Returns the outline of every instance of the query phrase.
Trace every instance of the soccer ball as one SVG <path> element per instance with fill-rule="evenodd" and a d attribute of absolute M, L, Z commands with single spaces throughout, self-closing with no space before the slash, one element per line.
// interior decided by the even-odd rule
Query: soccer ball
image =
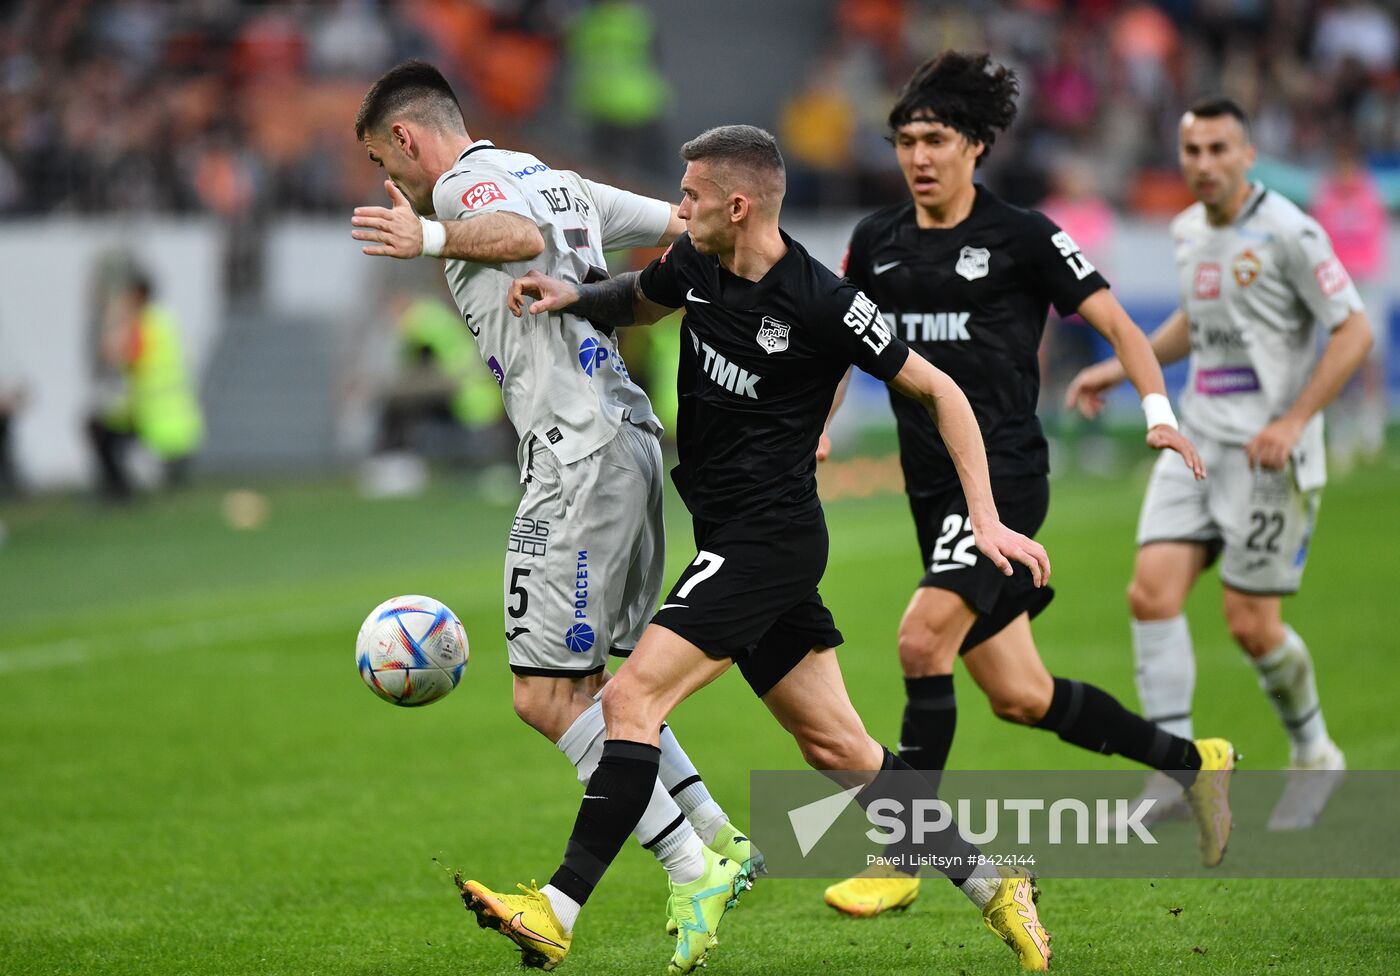
<path fill-rule="evenodd" d="M 379 697 L 394 704 L 407 707 L 426 705 L 442 698 L 457 685 L 468 662 L 468 641 L 461 623 L 452 611 L 439 601 L 420 595 L 404 595 L 387 600 L 372 611 L 361 626 L 356 642 L 356 663 L 362 680 Z"/>

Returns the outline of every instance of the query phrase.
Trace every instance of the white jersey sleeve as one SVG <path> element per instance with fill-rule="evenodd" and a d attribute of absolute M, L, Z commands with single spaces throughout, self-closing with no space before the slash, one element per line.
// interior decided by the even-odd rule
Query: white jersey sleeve
<path fill-rule="evenodd" d="M 604 184 L 585 179 L 583 183 L 588 188 L 597 208 L 603 247 L 607 250 L 632 247 L 656 247 L 669 224 L 671 213 L 670 205 L 666 202 L 642 196 Z"/>
<path fill-rule="evenodd" d="M 1297 295 L 1319 323 L 1330 330 L 1336 328 L 1353 312 L 1363 309 L 1360 297 L 1346 270 L 1336 255 L 1329 237 L 1314 218 L 1300 213 L 1297 231 L 1282 237 L 1280 250 L 1287 269 L 1287 275 Z"/>

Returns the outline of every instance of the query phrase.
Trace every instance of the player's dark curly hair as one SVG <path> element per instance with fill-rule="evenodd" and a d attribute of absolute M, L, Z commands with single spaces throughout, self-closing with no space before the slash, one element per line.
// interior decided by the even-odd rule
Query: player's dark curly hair
<path fill-rule="evenodd" d="M 994 64 L 987 53 L 945 51 L 918 68 L 903 88 L 888 118 L 892 134 L 902 126 L 917 121 L 937 121 L 958 132 L 969 141 L 983 143 L 984 151 L 977 161 L 979 166 L 985 159 L 999 132 L 1006 129 L 1016 117 L 1020 86 L 1015 72 L 1002 65 Z"/>

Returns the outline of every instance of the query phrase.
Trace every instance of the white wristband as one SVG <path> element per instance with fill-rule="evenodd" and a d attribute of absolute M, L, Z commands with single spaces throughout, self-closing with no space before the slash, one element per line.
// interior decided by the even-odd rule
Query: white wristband
<path fill-rule="evenodd" d="M 420 217 L 420 221 L 422 229 L 422 251 L 423 255 L 436 258 L 441 256 L 446 243 L 446 232 L 444 227 L 440 222 L 428 218 Z"/>
<path fill-rule="evenodd" d="M 1149 430 L 1157 425 L 1164 425 L 1178 430 L 1178 423 L 1168 399 L 1164 394 L 1152 393 L 1142 398 L 1142 405 L 1146 419 L 1146 423 Z"/>

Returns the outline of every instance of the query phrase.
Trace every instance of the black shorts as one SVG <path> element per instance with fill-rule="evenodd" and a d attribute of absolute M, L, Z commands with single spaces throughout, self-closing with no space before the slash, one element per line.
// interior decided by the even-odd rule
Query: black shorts
<path fill-rule="evenodd" d="M 1036 617 L 1053 599 L 1053 589 L 1047 586 L 1036 589 L 1029 569 L 1015 562 L 1013 576 L 1005 576 L 974 544 L 965 496 L 960 485 L 933 496 L 909 496 L 925 572 L 918 585 L 957 592 L 979 615 L 959 650 L 963 654 L 1001 631 L 1024 611 Z M 1003 524 L 1032 538 L 1040 528 L 1048 511 L 1049 485 L 1044 476 L 992 481 L 993 497 Z"/>
<path fill-rule="evenodd" d="M 801 516 L 759 516 L 719 524 L 696 519 L 693 524 L 697 553 L 669 593 L 652 621 L 678 634 L 714 658 L 732 658 L 758 697 L 765 695 L 815 647 L 835 647 L 844 642 L 817 590 L 828 559 L 828 534 L 821 509 Z"/>

